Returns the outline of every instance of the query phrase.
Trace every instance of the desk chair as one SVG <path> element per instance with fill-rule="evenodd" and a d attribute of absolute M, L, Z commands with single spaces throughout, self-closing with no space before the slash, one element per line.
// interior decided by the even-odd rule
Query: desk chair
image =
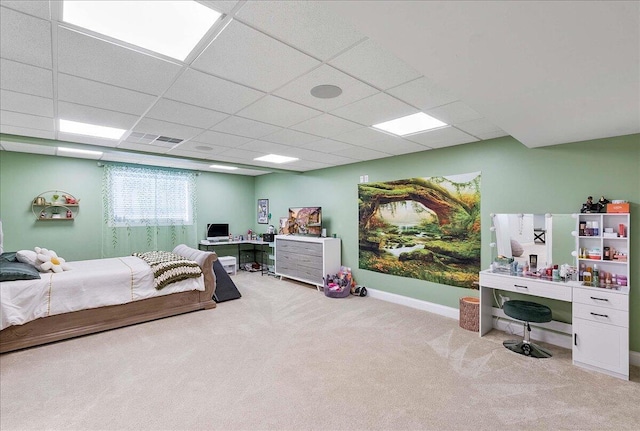
<path fill-rule="evenodd" d="M 503 345 L 510 350 L 517 353 L 538 358 L 547 358 L 552 356 L 551 352 L 535 344 L 530 342 L 530 334 L 531 328 L 529 322 L 539 323 L 550 322 L 552 319 L 551 309 L 544 305 L 528 301 L 516 300 L 510 300 L 503 303 L 503 311 L 508 316 L 524 322 L 524 336 L 523 340 L 512 340 L 504 341 Z"/>

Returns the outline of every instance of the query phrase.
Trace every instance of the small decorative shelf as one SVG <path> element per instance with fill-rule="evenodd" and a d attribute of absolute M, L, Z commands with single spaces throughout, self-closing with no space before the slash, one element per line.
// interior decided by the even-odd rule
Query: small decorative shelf
<path fill-rule="evenodd" d="M 72 221 L 77 217 L 79 210 L 79 199 L 67 192 L 60 190 L 50 190 L 42 193 L 35 197 L 32 202 L 32 211 L 37 221 L 56 221 L 61 220 Z"/>

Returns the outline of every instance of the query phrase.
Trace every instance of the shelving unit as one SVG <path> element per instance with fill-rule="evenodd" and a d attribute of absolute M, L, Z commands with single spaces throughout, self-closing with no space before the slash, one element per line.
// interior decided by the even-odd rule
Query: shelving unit
<path fill-rule="evenodd" d="M 625 379 L 629 379 L 629 300 L 630 282 L 629 277 L 630 217 L 628 213 L 586 213 L 577 215 L 576 248 L 576 262 L 580 275 L 581 285 L 573 288 L 572 327 L 573 337 L 573 364 L 598 371 Z M 594 280 L 593 274 L 596 264 L 599 273 L 598 282 Z"/>
<path fill-rule="evenodd" d="M 58 190 L 50 190 L 41 193 L 32 200 L 32 213 L 34 214 L 36 221 L 72 221 L 77 217 L 79 210 L 79 199 L 66 191 Z"/>

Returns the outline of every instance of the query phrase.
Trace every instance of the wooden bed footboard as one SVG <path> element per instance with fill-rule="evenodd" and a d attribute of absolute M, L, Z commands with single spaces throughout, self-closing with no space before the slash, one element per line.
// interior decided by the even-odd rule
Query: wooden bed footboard
<path fill-rule="evenodd" d="M 37 319 L 22 325 L 16 325 L 8 327 L 0 331 L 0 354 L 16 350 L 126 326 L 198 310 L 215 308 L 216 304 L 212 299 L 216 283 L 213 265 L 218 256 L 212 252 L 199 252 L 205 254 L 196 259 L 204 272 L 205 290 L 176 293 L 141 300 L 119 305 L 108 306 L 55 315 Z"/>

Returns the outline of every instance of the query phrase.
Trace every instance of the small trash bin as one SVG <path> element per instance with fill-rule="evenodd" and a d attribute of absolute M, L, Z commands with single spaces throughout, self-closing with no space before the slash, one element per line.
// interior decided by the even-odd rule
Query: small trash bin
<path fill-rule="evenodd" d="M 478 332 L 479 330 L 479 299 L 474 297 L 461 297 L 459 304 L 459 326 L 464 329 L 471 331 Z"/>

